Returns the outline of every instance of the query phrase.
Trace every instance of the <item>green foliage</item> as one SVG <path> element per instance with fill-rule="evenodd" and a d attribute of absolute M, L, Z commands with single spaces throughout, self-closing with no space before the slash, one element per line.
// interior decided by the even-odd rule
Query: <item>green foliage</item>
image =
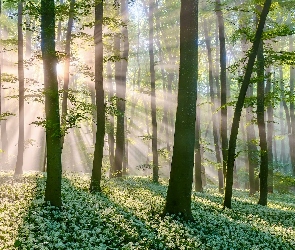
<path fill-rule="evenodd" d="M 284 174 L 278 171 L 274 171 L 273 179 L 274 183 L 274 187 L 280 194 L 289 193 L 291 189 L 291 188 L 295 188 L 295 179 L 293 176 L 286 174 Z"/>

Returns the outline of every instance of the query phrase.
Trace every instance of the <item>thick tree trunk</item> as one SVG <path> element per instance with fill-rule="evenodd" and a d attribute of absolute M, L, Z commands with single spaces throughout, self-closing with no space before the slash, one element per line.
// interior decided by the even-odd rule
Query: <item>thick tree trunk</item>
<path fill-rule="evenodd" d="M 125 129 L 124 123 L 125 107 L 126 85 L 127 63 L 129 51 L 128 31 L 127 26 L 122 28 L 122 33 L 124 38 L 123 43 L 123 52 L 121 57 L 122 59 L 118 62 L 116 62 L 115 67 L 117 68 L 115 73 L 116 83 L 116 94 L 118 98 L 120 98 L 117 102 L 117 107 L 119 114 L 117 117 L 117 128 L 116 139 L 115 162 L 115 171 L 114 175 L 121 178 L 122 174 L 124 152 L 125 134 L 124 127 Z M 128 1 L 122 0 L 121 5 L 121 9 L 122 21 L 127 24 L 129 15 L 128 12 Z M 120 51 L 120 42 L 119 37 L 115 37 L 115 43 L 116 49 L 119 54 Z"/>
<path fill-rule="evenodd" d="M 236 142 L 238 133 L 240 118 L 245 98 L 250 81 L 252 72 L 260 42 L 262 35 L 265 22 L 268 13 L 271 5 L 271 0 L 266 0 L 261 14 L 260 19 L 257 30 L 255 36 L 253 45 L 250 53 L 243 80 L 239 93 L 238 99 L 236 105 L 232 125 L 228 153 L 227 167 L 226 178 L 226 183 L 224 201 L 224 207 L 231 208 L 232 189 L 233 183 L 233 171 L 234 167 L 235 157 Z"/>
<path fill-rule="evenodd" d="M 100 192 L 101 190 L 100 184 L 102 173 L 103 147 L 104 148 L 105 122 L 105 110 L 104 99 L 103 76 L 103 50 L 102 31 L 103 9 L 103 1 L 97 3 L 95 7 L 95 23 L 94 32 L 95 54 L 95 83 L 96 97 L 97 119 L 97 123 L 96 140 L 94 152 L 93 166 L 92 171 L 90 187 L 90 192 Z"/>
<path fill-rule="evenodd" d="M 154 13 L 154 2 L 153 0 L 149 0 L 149 9 L 148 13 L 149 29 L 149 55 L 150 61 L 151 93 L 151 106 L 152 128 L 152 142 L 153 164 L 153 181 L 157 183 L 159 178 L 158 154 L 157 137 L 158 139 L 157 132 L 156 108 L 156 102 L 155 83 L 155 79 L 154 58 L 154 47 L 153 43 L 154 37 L 154 25 L 153 21 Z"/>
<path fill-rule="evenodd" d="M 24 61 L 23 63 L 24 58 L 23 47 L 23 26 L 22 28 L 23 21 L 23 2 L 19 0 L 18 7 L 18 70 L 19 92 L 19 129 L 18 148 L 18 152 L 15 171 L 14 175 L 19 175 L 23 173 L 23 166 L 24 144 Z"/>
<path fill-rule="evenodd" d="M 220 74 L 221 90 L 221 94 L 220 98 L 221 102 L 221 126 L 220 130 L 221 134 L 222 154 L 223 158 L 223 172 L 225 175 L 226 171 L 226 163 L 228 152 L 228 144 L 227 129 L 228 131 L 227 122 L 227 105 L 226 107 L 227 99 L 227 94 L 226 71 L 226 57 L 225 36 L 224 23 L 223 14 L 221 8 L 221 2 L 220 0 L 216 0 L 216 13 L 218 21 L 219 32 L 220 52 Z"/>
<path fill-rule="evenodd" d="M 268 176 L 268 153 L 266 135 L 266 130 L 264 118 L 264 62 L 263 47 L 263 43 L 261 40 L 257 55 L 257 75 L 258 79 L 257 88 L 257 121 L 259 133 L 260 143 L 260 175 L 259 173 L 260 179 L 260 195 L 259 199 L 258 204 L 263 205 L 267 205 L 267 195 L 268 189 L 267 191 L 268 186 L 267 182 Z"/>
<path fill-rule="evenodd" d="M 169 183 L 164 211 L 164 215 L 169 214 L 179 215 L 184 219 L 188 220 L 192 218 L 191 207 L 191 196 L 193 176 L 194 155 L 195 135 L 196 106 L 197 90 L 198 62 L 198 46 L 196 46 L 198 39 L 198 1 L 192 0 L 181 0 L 180 23 L 180 64 L 179 73 L 178 102 L 176 116 L 173 153 Z"/>
<path fill-rule="evenodd" d="M 208 29 L 206 19 L 204 22 L 204 30 L 205 40 L 207 51 L 208 57 L 208 61 L 209 83 L 210 91 L 211 111 L 212 115 L 213 133 L 215 152 L 218 168 L 218 172 L 219 192 L 223 194 L 224 183 L 223 179 L 224 179 L 222 168 L 222 162 L 220 152 L 220 148 L 218 130 L 218 126 L 215 112 L 216 112 L 215 96 L 214 89 L 213 68 L 213 64 L 211 46 L 211 40 L 208 33 Z"/>
<path fill-rule="evenodd" d="M 70 75 L 70 66 L 71 42 L 72 30 L 74 18 L 74 12 L 75 0 L 71 0 L 70 4 L 69 15 L 67 30 L 66 37 L 65 51 L 64 72 L 63 90 L 62 109 L 61 125 L 63 132 L 61 139 L 61 147 L 63 148 L 65 134 L 66 132 L 66 127 L 67 123 L 66 119 L 67 113 L 68 92 Z"/>
<path fill-rule="evenodd" d="M 57 60 L 55 50 L 55 7 L 54 0 L 41 0 L 41 45 L 43 62 L 44 72 L 45 98 L 46 128 L 47 163 L 47 177 L 45 195 L 45 201 L 49 202 L 53 206 L 60 207 L 62 203 L 61 200 L 61 175 L 62 171 L 61 158 L 61 146 L 60 139 L 61 135 L 59 107 L 58 83 L 56 70 Z"/>

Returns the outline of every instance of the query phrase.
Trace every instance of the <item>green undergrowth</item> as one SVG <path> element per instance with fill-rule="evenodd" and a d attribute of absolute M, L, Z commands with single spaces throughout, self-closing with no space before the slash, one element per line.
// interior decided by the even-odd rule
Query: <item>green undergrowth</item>
<path fill-rule="evenodd" d="M 11 173 L 0 173 L 0 249 L 6 250 L 13 249 L 107 249 L 160 249 L 277 249 L 295 249 L 295 201 L 294 196 L 286 194 L 269 194 L 269 202 L 267 207 L 257 205 L 258 196 L 249 197 L 247 191 L 235 190 L 233 200 L 233 210 L 222 209 L 222 197 L 215 186 L 207 187 L 203 193 L 192 193 L 192 212 L 195 220 L 190 222 L 182 222 L 173 217 L 167 216 L 163 218 L 160 215 L 164 207 L 167 183 L 163 181 L 159 184 L 154 184 L 149 178 L 137 177 L 106 180 L 102 182 L 102 194 L 89 194 L 88 189 L 90 180 L 89 175 L 65 174 L 62 181 L 62 191 L 63 207 L 59 210 L 44 204 L 45 176 L 39 173 L 29 173 L 14 179 Z"/>

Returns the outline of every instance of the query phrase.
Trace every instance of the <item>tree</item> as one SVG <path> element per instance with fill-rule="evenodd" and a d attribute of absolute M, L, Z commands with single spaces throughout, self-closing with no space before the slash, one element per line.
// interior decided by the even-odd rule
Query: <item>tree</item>
<path fill-rule="evenodd" d="M 45 201 L 49 202 L 53 206 L 59 207 L 62 205 L 61 198 L 61 175 L 62 171 L 61 158 L 61 131 L 60 126 L 59 103 L 58 85 L 56 68 L 57 60 L 55 49 L 55 5 L 54 0 L 41 0 L 41 46 L 43 63 L 44 75 L 45 106 L 46 120 L 46 135 L 47 157 L 47 177 L 45 195 Z"/>
<path fill-rule="evenodd" d="M 97 120 L 96 140 L 95 145 L 93 165 L 92 172 L 90 188 L 90 192 L 100 192 L 101 190 L 100 186 L 102 166 L 103 152 L 104 143 L 105 127 L 105 108 L 104 99 L 103 76 L 103 50 L 102 31 L 103 9 L 103 1 L 96 2 L 95 11 L 95 23 L 94 32 L 95 54 L 95 82 L 96 98 Z"/>
<path fill-rule="evenodd" d="M 159 168 L 158 159 L 157 138 L 157 130 L 156 109 L 156 102 L 155 83 L 155 79 L 154 58 L 154 50 L 153 46 L 154 34 L 154 26 L 153 22 L 154 12 L 154 2 L 153 0 L 149 0 L 149 10 L 148 14 L 149 28 L 149 47 L 150 67 L 151 89 L 151 105 L 152 127 L 152 142 L 153 164 L 153 180 L 154 182 L 158 182 L 158 178 L 159 178 L 158 174 Z"/>
<path fill-rule="evenodd" d="M 118 112 L 117 121 L 116 144 L 115 155 L 115 171 L 114 175 L 118 177 L 122 176 L 123 159 L 124 155 L 125 134 L 124 127 L 125 129 L 124 122 L 125 109 L 126 105 L 125 103 L 126 93 L 126 79 L 127 69 L 128 63 L 127 63 L 129 51 L 128 31 L 127 26 L 122 28 L 122 34 L 124 38 L 123 43 L 123 51 L 121 56 L 121 60 L 115 63 L 115 68 L 116 90 L 116 94 L 119 99 L 117 101 L 117 108 Z M 128 15 L 128 1 L 122 0 L 121 3 L 121 9 L 122 21 L 127 25 L 129 13 Z M 119 56 L 120 54 L 120 40 L 118 35 L 116 35 L 115 40 L 115 49 Z"/>
<path fill-rule="evenodd" d="M 221 137 L 222 150 L 223 162 L 223 173 L 225 177 L 226 171 L 226 161 L 228 154 L 227 150 L 228 146 L 227 129 L 228 129 L 227 124 L 227 94 L 226 71 L 226 55 L 225 38 L 224 23 L 223 14 L 221 8 L 221 2 L 220 0 L 216 0 L 216 12 L 218 23 L 219 36 L 220 48 L 220 73 L 221 93 L 220 97 L 221 105 L 221 125 L 220 129 Z"/>
<path fill-rule="evenodd" d="M 262 38 L 263 30 L 267 15 L 269 11 L 271 4 L 271 0 L 265 0 L 263 8 L 260 17 L 259 23 L 256 32 L 251 50 L 249 56 L 248 62 L 245 71 L 245 73 L 240 89 L 237 102 L 235 108 L 230 137 L 228 152 L 227 166 L 226 179 L 226 183 L 224 199 L 224 207 L 231 208 L 232 189 L 233 183 L 233 171 L 234 167 L 235 157 L 236 142 L 239 128 L 239 124 L 242 110 L 244 103 L 245 98 L 250 81 L 252 72 L 261 39 Z"/>
<path fill-rule="evenodd" d="M 18 153 L 15 171 L 15 175 L 19 175 L 23 173 L 23 166 L 24 144 L 24 68 L 23 55 L 24 57 L 23 48 L 23 26 L 22 28 L 23 20 L 23 2 L 19 0 L 18 7 L 18 70 L 19 92 L 19 128 L 18 149 Z"/>
<path fill-rule="evenodd" d="M 260 174 L 259 172 L 260 180 L 260 196 L 258 204 L 263 205 L 267 205 L 267 188 L 268 166 L 268 153 L 266 135 L 266 130 L 264 118 L 264 99 L 265 101 L 264 94 L 264 64 L 263 45 L 263 41 L 260 41 L 259 48 L 257 54 L 257 123 L 259 132 L 259 136 L 260 142 L 259 141 L 260 149 Z"/>
<path fill-rule="evenodd" d="M 66 35 L 65 53 L 64 72 L 63 92 L 62 107 L 62 116 L 61 125 L 64 131 L 63 132 L 61 139 L 61 146 L 63 149 L 63 147 L 66 125 L 67 108 L 68 94 L 70 74 L 69 75 L 70 65 L 70 59 L 71 47 L 70 49 L 71 41 L 71 37 L 74 18 L 74 12 L 75 0 L 71 0 L 70 4 L 69 15 L 67 30 Z"/>
<path fill-rule="evenodd" d="M 186 220 L 192 219 L 191 206 L 191 195 L 193 176 L 194 156 L 195 134 L 196 107 L 197 89 L 198 55 L 198 48 L 197 44 L 198 38 L 198 1 L 192 0 L 181 0 L 180 23 L 180 59 L 179 76 L 178 95 L 175 128 L 173 153 L 170 176 L 165 206 L 163 214 L 172 214 L 179 215 Z"/>

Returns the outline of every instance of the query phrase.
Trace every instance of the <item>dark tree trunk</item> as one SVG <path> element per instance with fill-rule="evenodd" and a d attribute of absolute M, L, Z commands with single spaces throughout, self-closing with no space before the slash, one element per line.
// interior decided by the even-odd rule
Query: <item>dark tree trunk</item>
<path fill-rule="evenodd" d="M 204 22 L 204 30 L 205 40 L 207 51 L 208 57 L 208 61 L 209 83 L 210 91 L 211 111 L 212 115 L 213 133 L 215 152 L 218 168 L 218 172 L 219 192 L 223 194 L 224 183 L 223 179 L 222 162 L 220 152 L 220 148 L 218 130 L 218 126 L 215 112 L 216 112 L 215 96 L 214 89 L 213 68 L 213 64 L 211 46 L 211 40 L 208 33 L 208 29 L 206 19 Z"/>
<path fill-rule="evenodd" d="M 256 191 L 255 184 L 255 169 L 257 165 L 258 160 L 257 157 L 257 148 L 255 144 L 255 132 L 253 122 L 253 107 L 250 106 L 246 108 L 246 120 L 247 126 L 246 124 L 247 145 L 248 162 L 249 180 L 249 187 L 250 189 L 249 194 L 250 196 L 254 195 Z M 247 94 L 248 98 L 253 96 L 253 87 L 251 84 L 248 89 Z"/>
<path fill-rule="evenodd" d="M 150 61 L 151 93 L 151 106 L 152 128 L 152 142 L 153 164 L 153 181 L 157 183 L 159 178 L 158 156 L 157 137 L 157 130 L 156 109 L 156 102 L 155 83 L 155 79 L 154 58 L 154 50 L 153 46 L 154 34 L 154 26 L 153 22 L 154 12 L 154 2 L 153 0 L 149 0 L 149 9 L 148 13 L 149 29 L 149 55 Z"/>
<path fill-rule="evenodd" d="M 62 203 L 61 200 L 61 175 L 62 171 L 61 158 L 61 145 L 60 140 L 61 134 L 59 108 L 59 102 L 58 85 L 56 68 L 57 60 L 55 50 L 55 7 L 54 0 L 41 0 L 41 45 L 43 62 L 44 74 L 45 98 L 46 128 L 47 163 L 47 178 L 45 194 L 45 201 L 49 202 L 53 206 L 60 207 Z"/>
<path fill-rule="evenodd" d="M 267 106 L 267 116 L 268 120 L 267 121 L 267 142 L 268 152 L 267 150 L 268 156 L 268 191 L 269 193 L 273 193 L 273 145 L 273 134 L 274 130 L 273 109 L 272 104 L 270 101 Z M 265 90 L 266 94 L 271 94 L 271 80 L 270 71 L 268 68 L 266 72 L 267 74 L 267 82 Z"/>
<path fill-rule="evenodd" d="M 257 121 L 259 133 L 260 143 L 260 171 L 259 175 L 260 179 L 260 195 L 259 199 L 258 204 L 263 205 L 267 205 L 267 195 L 268 189 L 267 191 L 268 167 L 268 155 L 266 135 L 266 130 L 264 118 L 264 62 L 263 47 L 263 43 L 261 40 L 257 55 L 257 76 L 258 80 L 257 87 Z"/>
<path fill-rule="evenodd" d="M 100 192 L 101 190 L 100 184 L 102 173 L 103 147 L 104 148 L 105 122 L 105 108 L 104 99 L 103 76 L 103 50 L 102 31 L 103 9 L 103 1 L 101 1 L 96 4 L 95 9 L 95 22 L 94 33 L 95 55 L 95 82 L 96 98 L 97 118 L 97 122 L 96 139 L 94 153 L 93 165 L 91 178 L 90 189 L 91 192 Z"/>
<path fill-rule="evenodd" d="M 176 115 L 173 153 L 169 183 L 164 211 L 164 215 L 169 214 L 179 215 L 186 220 L 192 219 L 191 206 L 191 196 L 193 176 L 194 156 L 195 134 L 196 107 L 197 89 L 198 63 L 198 46 L 196 45 L 198 40 L 198 1 L 192 0 L 181 0 L 180 23 L 180 63 L 179 72 L 178 103 Z"/>
<path fill-rule="evenodd" d="M 66 132 L 66 127 L 67 123 L 66 119 L 67 113 L 68 90 L 69 86 L 70 71 L 70 67 L 71 41 L 71 37 L 74 18 L 74 12 L 75 0 L 71 0 L 70 4 L 69 15 L 67 30 L 66 37 L 65 51 L 64 72 L 63 90 L 62 109 L 61 125 L 63 133 L 62 132 L 61 143 L 61 147 L 63 148 L 65 134 Z"/>
<path fill-rule="evenodd" d="M 239 93 L 238 99 L 236 105 L 232 125 L 228 153 L 227 167 L 226 178 L 226 183 L 224 201 L 224 207 L 231 208 L 232 189 L 233 183 L 233 171 L 234 167 L 235 157 L 236 142 L 238 133 L 240 118 L 245 98 L 250 81 L 252 72 L 263 31 L 264 26 L 266 18 L 270 8 L 271 0 L 266 0 L 261 14 L 260 19 L 257 30 L 255 36 L 252 48 L 250 53 L 243 80 Z"/>
<path fill-rule="evenodd" d="M 125 107 L 126 85 L 127 63 L 129 51 L 128 31 L 127 27 L 122 27 L 122 33 L 124 38 L 123 43 L 123 52 L 121 57 L 122 59 L 118 62 L 116 62 L 116 70 L 115 74 L 116 82 L 116 93 L 118 98 L 121 98 L 117 102 L 117 107 L 119 114 L 117 117 L 117 127 L 116 139 L 115 162 L 115 171 L 114 175 L 117 177 L 122 177 L 122 169 L 124 153 L 125 134 L 124 127 L 125 129 L 124 123 Z M 128 18 L 129 17 L 128 10 L 128 1 L 122 0 L 121 5 L 121 9 L 122 21 L 127 24 Z M 120 43 L 119 37 L 115 37 L 115 44 L 119 43 L 116 47 L 117 53 L 121 52 L 120 51 Z"/>
<path fill-rule="evenodd" d="M 223 158 L 223 172 L 225 175 L 226 171 L 226 163 L 228 152 L 228 147 L 227 128 L 228 130 L 227 123 L 227 105 L 226 107 L 227 99 L 227 94 L 226 71 L 226 55 L 225 38 L 224 23 L 223 14 L 221 8 L 221 2 L 220 0 L 216 0 L 216 13 L 218 21 L 219 32 L 220 52 L 220 71 L 221 93 L 220 98 L 221 104 L 221 126 L 220 130 L 221 134 L 222 154 Z"/>
<path fill-rule="evenodd" d="M 24 145 L 24 64 L 23 59 L 24 61 L 23 55 L 24 57 L 23 48 L 23 29 L 22 25 L 23 21 L 23 2 L 19 0 L 18 7 L 18 70 L 19 92 L 19 129 L 18 148 L 18 152 L 15 171 L 14 175 L 19 175 L 23 173 L 23 165 Z"/>

